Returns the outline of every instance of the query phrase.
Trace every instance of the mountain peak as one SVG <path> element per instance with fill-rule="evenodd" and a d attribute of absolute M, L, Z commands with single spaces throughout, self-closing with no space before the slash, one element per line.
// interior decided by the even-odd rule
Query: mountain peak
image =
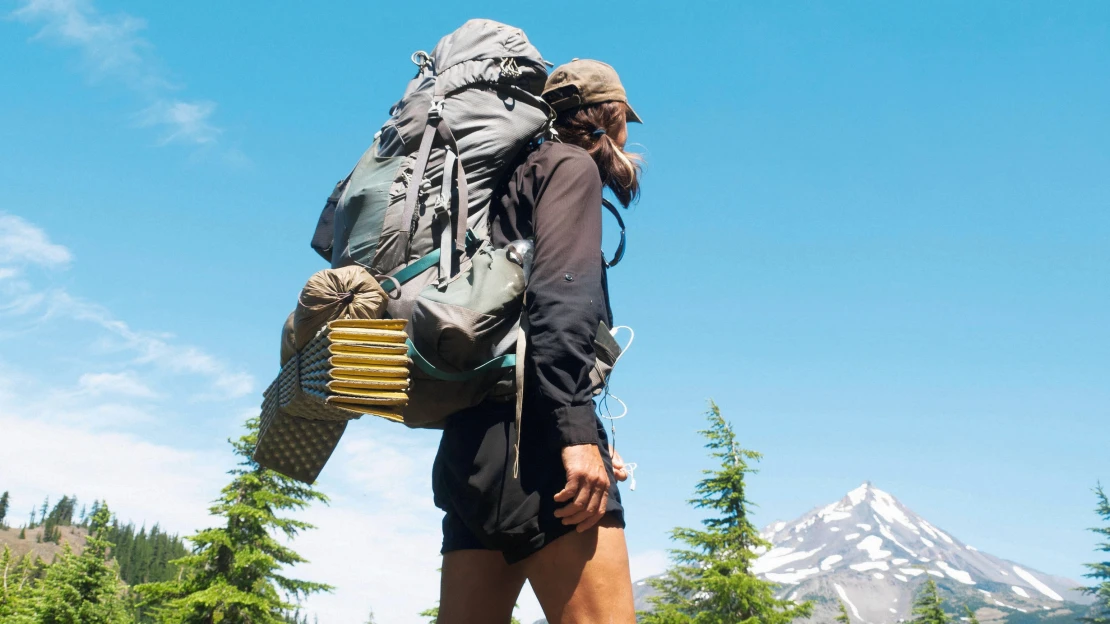
<path fill-rule="evenodd" d="M 875 624 L 900 621 L 907 613 L 918 585 L 931 575 L 946 590 L 965 597 L 960 600 L 1005 612 L 1055 612 L 1080 599 L 1071 589 L 1074 583 L 1027 570 L 1008 561 L 978 551 L 930 523 L 868 480 L 836 502 L 814 509 L 792 522 L 777 522 L 763 530 L 762 537 L 773 545 L 754 562 L 752 572 L 783 586 L 782 595 L 797 599 L 819 596 L 845 602 L 858 620 Z"/>

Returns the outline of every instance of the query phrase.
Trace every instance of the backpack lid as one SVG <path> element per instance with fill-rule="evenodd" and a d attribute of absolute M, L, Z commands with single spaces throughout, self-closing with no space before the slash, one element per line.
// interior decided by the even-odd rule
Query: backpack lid
<path fill-rule="evenodd" d="M 529 41 L 523 31 L 517 28 L 488 19 L 471 19 L 455 31 L 441 39 L 431 53 L 435 72 L 440 73 L 453 66 L 466 61 L 505 58 L 513 58 L 524 59 L 538 65 L 546 64 L 541 54 Z"/>

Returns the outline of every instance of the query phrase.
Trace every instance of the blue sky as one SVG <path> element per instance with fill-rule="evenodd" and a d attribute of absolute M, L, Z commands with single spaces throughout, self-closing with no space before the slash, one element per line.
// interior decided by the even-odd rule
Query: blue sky
<path fill-rule="evenodd" d="M 1110 84 L 1110 5 L 1100 2 L 1038 3 L 1010 2 L 606 3 L 535 4 L 425 3 L 415 15 L 366 3 L 310 4 L 7 0 L 0 7 L 0 254 L 0 436 L 21 449 L 0 459 L 0 482 L 26 509 L 45 494 L 106 497 L 125 515 L 187 532 L 205 523 L 203 504 L 215 496 L 229 461 L 223 441 L 253 409 L 276 368 L 279 329 L 306 277 L 323 266 L 306 244 L 324 197 L 363 151 L 414 70 L 407 58 L 471 17 L 491 17 L 523 28 L 549 61 L 596 57 L 616 66 L 645 125 L 630 134 L 648 162 L 641 202 L 628 213 L 630 253 L 610 277 L 617 321 L 637 329 L 636 344 L 614 376 L 614 390 L 632 409 L 617 431 L 620 451 L 639 466 L 637 492 L 626 494 L 634 564 L 645 573 L 659 569 L 668 529 L 699 517 L 683 504 L 706 461 L 695 431 L 712 396 L 737 425 L 743 443 L 767 455 L 750 487 L 759 523 L 796 517 L 870 479 L 938 526 L 983 550 L 1046 572 L 1077 578 L 1093 554 L 1093 485 L 1110 477 L 1110 279 Z M 371 605 L 393 621 L 433 598 L 438 530 L 427 479 L 435 434 L 358 421 L 319 483 L 336 503 L 310 513 L 322 529 L 301 540 L 314 563 L 304 572 L 342 589 L 313 605 L 337 622 L 352 622 Z M 41 471 L 20 468 L 45 452 L 58 458 Z M 351 551 L 375 563 L 357 570 L 344 560 Z M 425 578 L 414 587 L 396 588 L 396 578 Z"/>

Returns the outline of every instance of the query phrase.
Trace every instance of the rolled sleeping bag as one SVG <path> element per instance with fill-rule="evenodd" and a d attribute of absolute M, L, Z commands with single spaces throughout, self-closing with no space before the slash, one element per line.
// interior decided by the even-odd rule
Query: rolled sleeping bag
<path fill-rule="evenodd" d="M 341 319 L 379 319 L 384 315 L 387 301 L 387 295 L 373 276 L 365 268 L 357 265 L 319 271 L 309 279 L 300 294 L 293 317 L 294 345 L 299 351 L 330 321 Z"/>

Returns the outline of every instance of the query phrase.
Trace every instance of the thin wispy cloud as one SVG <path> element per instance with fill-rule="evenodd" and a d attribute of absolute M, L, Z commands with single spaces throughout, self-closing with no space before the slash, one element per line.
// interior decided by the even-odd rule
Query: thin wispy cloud
<path fill-rule="evenodd" d="M 49 267 L 65 266 L 71 262 L 73 256 L 66 247 L 52 243 L 43 231 L 20 217 L 0 213 L 0 262 L 16 264 L 31 264 Z M 16 275 L 15 267 L 7 267 L 4 273 L 0 275 L 0 279 Z"/>
<path fill-rule="evenodd" d="M 72 260 L 72 254 L 65 246 L 52 242 L 42 229 L 17 216 L 0 213 L 0 316 L 9 328 L 20 323 L 34 327 L 56 322 L 77 322 L 91 325 L 102 330 L 100 339 L 105 351 L 128 354 L 127 365 L 145 369 L 153 368 L 168 374 L 197 376 L 207 381 L 208 391 L 195 398 L 212 399 L 231 399 L 243 397 L 253 391 L 255 384 L 253 376 L 196 347 L 180 344 L 169 333 L 135 329 L 117 317 L 105 306 L 74 295 L 62 288 L 37 285 L 33 277 L 21 275 L 26 268 L 36 266 L 54 269 L 65 268 Z M 116 390 L 122 389 L 123 377 L 109 378 L 89 378 L 104 383 L 115 380 Z M 129 387 L 134 390 L 139 387 L 132 383 Z"/>
<path fill-rule="evenodd" d="M 160 101 L 143 111 L 139 116 L 139 125 L 146 127 L 165 127 L 169 132 L 162 138 L 162 143 L 183 142 L 199 144 L 210 144 L 216 141 L 221 131 L 208 122 L 216 107 L 215 103 L 206 101 L 200 102 L 185 102 L 184 101 Z"/>
<path fill-rule="evenodd" d="M 154 53 L 154 46 L 141 35 L 146 26 L 145 20 L 124 13 L 104 15 L 89 0 L 25 0 L 12 14 L 15 19 L 40 28 L 33 39 L 48 41 L 76 49 L 81 56 L 83 69 L 93 83 L 117 82 L 144 100 L 143 110 L 137 116 L 139 126 L 159 128 L 161 144 L 179 143 L 197 145 L 213 145 L 222 131 L 211 121 L 217 105 L 210 101 L 181 99 L 174 94 L 181 88 L 172 81 Z"/>

